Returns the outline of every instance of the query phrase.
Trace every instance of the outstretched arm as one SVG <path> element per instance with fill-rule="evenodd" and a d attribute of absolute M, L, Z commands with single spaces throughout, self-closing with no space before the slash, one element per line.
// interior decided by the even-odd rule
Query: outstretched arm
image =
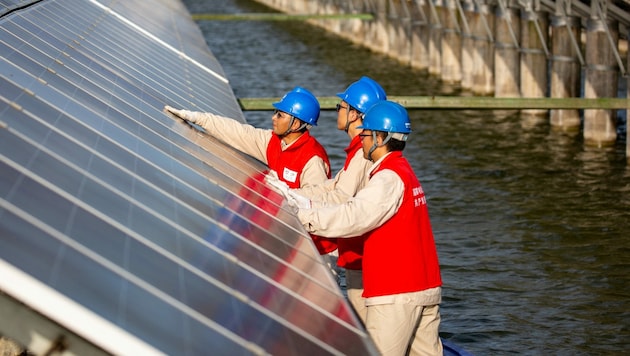
<path fill-rule="evenodd" d="M 397 211 L 401 204 L 404 191 L 404 184 L 397 174 L 390 170 L 383 170 L 374 175 L 363 189 L 358 192 L 355 197 L 351 198 L 342 204 L 330 205 L 313 201 L 311 209 L 299 209 L 298 217 L 308 232 L 325 237 L 350 237 L 359 236 L 374 229 L 389 220 Z"/>
<path fill-rule="evenodd" d="M 169 113 L 178 117 L 188 122 L 202 127 L 208 134 L 245 153 L 252 156 L 261 161 L 267 163 L 266 152 L 270 138 L 273 133 L 269 130 L 256 128 L 248 124 L 243 124 L 233 119 L 205 112 L 201 112 L 178 109 L 173 108 L 169 106 L 165 106 L 164 110 Z"/>

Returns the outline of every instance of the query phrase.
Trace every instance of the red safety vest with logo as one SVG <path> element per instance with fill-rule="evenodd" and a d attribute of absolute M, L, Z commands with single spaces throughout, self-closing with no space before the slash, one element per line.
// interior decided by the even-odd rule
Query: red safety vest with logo
<path fill-rule="evenodd" d="M 282 151 L 281 138 L 273 133 L 268 145 L 266 155 L 269 168 L 275 171 L 280 179 L 286 183 L 291 189 L 301 187 L 300 177 L 303 169 L 306 164 L 313 156 L 317 156 L 323 159 L 327 166 L 330 167 L 328 156 L 323 146 L 306 130 L 291 146 Z M 311 234 L 311 236 L 320 254 L 325 254 L 334 251 L 337 247 L 336 239 L 326 238 Z M 327 174 L 328 178 L 331 178 L 330 169 Z"/>
<path fill-rule="evenodd" d="M 363 247 L 365 236 L 357 236 L 359 237 L 345 238 L 341 238 L 337 239 L 338 255 L 337 263 L 339 267 L 352 270 L 362 270 Z M 351 160 L 358 151 L 362 149 L 362 144 L 359 136 L 357 134 L 351 141 L 347 148 L 345 148 L 346 155 L 346 160 L 344 166 L 344 170 L 347 170 Z"/>
<path fill-rule="evenodd" d="M 364 298 L 421 291 L 442 285 L 437 252 L 429 219 L 428 209 L 424 192 L 413 170 L 400 151 L 394 151 L 388 155 L 372 173 L 370 178 L 382 171 L 388 169 L 396 173 L 404 183 L 405 188 L 402 203 L 398 211 L 385 223 L 367 234 L 364 246 L 363 270 L 364 290 L 363 294 Z"/>

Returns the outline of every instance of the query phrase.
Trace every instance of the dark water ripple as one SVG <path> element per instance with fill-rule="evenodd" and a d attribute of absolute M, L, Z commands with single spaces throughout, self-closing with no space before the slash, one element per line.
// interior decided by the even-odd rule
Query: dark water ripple
<path fill-rule="evenodd" d="M 438 243 L 445 280 L 465 283 L 452 286 L 446 293 L 457 291 L 445 299 L 444 313 L 451 312 L 444 322 L 455 339 L 480 353 L 559 354 L 604 354 L 625 349 L 628 344 L 628 273 L 630 269 L 629 251 L 630 183 L 623 150 L 618 147 L 602 150 L 583 147 L 579 139 L 553 134 L 545 124 L 523 129 L 521 116 L 515 115 L 483 121 L 465 116 L 459 121 L 427 112 L 417 115 L 429 133 L 421 136 L 435 142 L 420 143 L 414 159 L 439 156 L 441 173 L 430 174 L 450 182 L 439 182 L 437 178 L 422 182 L 431 196 L 429 202 L 436 234 L 449 239 Z M 481 336 L 491 336 L 491 341 L 485 342 Z"/>
<path fill-rule="evenodd" d="M 444 280 L 441 334 L 477 355 L 607 355 L 630 349 L 630 173 L 625 156 L 625 143 L 622 138 L 614 147 L 602 149 L 584 147 L 580 134 L 573 135 L 554 132 L 544 119 L 522 116 L 514 112 L 417 110 L 410 112 L 414 131 L 404 152 L 416 171 L 427 194 Z M 332 96 L 363 75 L 370 75 L 382 84 L 389 95 L 458 95 L 457 89 L 381 55 L 372 53 L 305 24 L 289 22 L 202 22 L 201 27 L 213 52 L 221 62 L 238 97 L 279 96 L 297 85 L 303 85 L 318 95 Z M 335 173 L 341 166 L 347 138 L 344 133 L 334 130 L 336 113 L 324 111 L 313 133 L 328 149 Z M 259 12 L 268 10 L 248 0 L 186 0 L 192 12 Z M 270 127 L 270 112 L 246 112 L 247 121 L 256 126 Z"/>

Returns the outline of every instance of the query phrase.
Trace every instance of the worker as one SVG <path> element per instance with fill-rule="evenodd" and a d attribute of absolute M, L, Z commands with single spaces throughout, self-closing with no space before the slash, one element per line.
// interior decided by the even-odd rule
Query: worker
<path fill-rule="evenodd" d="M 267 164 L 271 174 L 275 175 L 291 188 L 299 188 L 322 183 L 331 177 L 329 159 L 324 147 L 308 132 L 312 126 L 316 126 L 320 113 L 320 106 L 316 97 L 304 87 L 296 87 L 283 96 L 280 101 L 272 104 L 275 110 L 272 116 L 272 129 L 256 128 L 248 124 L 244 124 L 236 120 L 211 113 L 176 109 L 168 105 L 164 107 L 165 111 L 202 128 L 210 135 L 243 152 Z M 334 240 L 313 238 L 319 251 L 323 254 L 336 250 L 336 244 Z"/>
<path fill-rule="evenodd" d="M 344 150 L 346 154 L 346 159 L 343 167 L 334 177 L 320 184 L 292 190 L 292 191 L 313 201 L 331 203 L 343 203 L 355 195 L 357 191 L 364 187 L 369 179 L 367 173 L 372 163 L 364 158 L 361 148 L 361 141 L 358 135 L 362 130 L 357 128 L 362 124 L 363 117 L 368 109 L 377 102 L 386 99 L 385 91 L 377 82 L 366 76 L 352 83 L 341 93 L 337 94 L 341 101 L 337 105 L 337 129 L 345 131 L 350 139 L 350 143 Z M 365 322 L 366 312 L 365 302 L 362 296 L 363 291 L 362 274 L 363 236 L 358 236 L 353 238 L 337 239 L 338 251 L 337 266 L 345 270 L 346 288 L 348 300 L 362 322 Z"/>
<path fill-rule="evenodd" d="M 350 238 L 364 235 L 363 268 L 363 294 L 367 309 L 365 326 L 382 355 L 442 355 L 443 348 L 439 335 L 441 292 L 442 284 L 437 252 L 431 227 L 425 194 L 412 168 L 402 153 L 412 129 L 406 108 L 397 103 L 385 100 L 374 104 L 365 114 L 360 134 L 363 156 L 373 163 L 368 174 L 369 180 L 353 197 L 342 203 L 334 204 L 310 201 L 310 208 L 301 202 L 297 209 L 297 216 L 307 231 L 321 236 Z"/>

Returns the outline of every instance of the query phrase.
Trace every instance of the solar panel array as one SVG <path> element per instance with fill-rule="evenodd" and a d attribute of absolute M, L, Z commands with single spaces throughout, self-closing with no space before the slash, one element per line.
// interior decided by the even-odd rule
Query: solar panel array
<path fill-rule="evenodd" d="M 376 354 L 374 347 L 298 220 L 284 208 L 282 198 L 263 183 L 265 166 L 161 111 L 164 105 L 218 113 L 246 122 L 224 73 L 180 0 L 65 0 L 21 1 L 0 0 L 0 227 L 0 320 L 0 335 L 9 336 L 37 353 L 42 338 L 50 342 L 61 333 L 68 333 L 66 340 L 81 340 L 95 349 L 114 354 Z M 66 342 L 64 347 L 77 351 L 79 346 Z"/>

